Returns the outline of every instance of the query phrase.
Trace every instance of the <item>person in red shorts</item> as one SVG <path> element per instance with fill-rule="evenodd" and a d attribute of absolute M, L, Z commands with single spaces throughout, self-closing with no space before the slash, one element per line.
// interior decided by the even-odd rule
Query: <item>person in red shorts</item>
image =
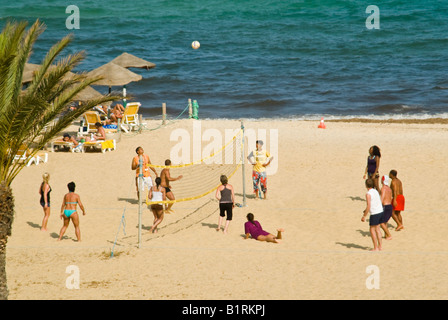
<path fill-rule="evenodd" d="M 397 177 L 397 170 L 390 170 L 389 176 L 391 179 L 391 187 L 393 195 L 392 203 L 393 207 L 392 218 L 397 224 L 395 231 L 398 231 L 404 229 L 402 215 L 401 217 L 401 212 L 404 211 L 405 203 L 405 199 L 403 193 L 403 189 L 402 182 Z"/>

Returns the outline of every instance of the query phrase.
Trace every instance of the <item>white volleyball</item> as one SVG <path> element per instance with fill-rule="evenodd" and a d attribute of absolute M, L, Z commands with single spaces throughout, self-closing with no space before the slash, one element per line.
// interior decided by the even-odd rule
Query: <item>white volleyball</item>
<path fill-rule="evenodd" d="M 200 45 L 199 41 L 193 41 L 192 44 L 192 48 L 196 50 L 197 49 L 201 46 Z"/>

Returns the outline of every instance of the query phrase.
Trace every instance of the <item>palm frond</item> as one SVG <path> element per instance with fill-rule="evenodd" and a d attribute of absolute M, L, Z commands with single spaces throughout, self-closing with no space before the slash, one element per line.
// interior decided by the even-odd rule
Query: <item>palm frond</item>
<path fill-rule="evenodd" d="M 34 76 L 28 88 L 22 92 L 22 80 L 24 67 L 31 53 L 34 43 L 46 27 L 37 20 L 26 33 L 26 23 L 7 23 L 0 36 L 0 74 L 5 75 L 0 78 L 0 180 L 9 185 L 21 170 L 25 164 L 12 161 L 22 145 L 28 148 L 34 146 L 32 156 L 58 134 L 86 111 L 99 104 L 120 99 L 122 96 L 110 94 L 97 99 L 85 102 L 82 106 L 73 111 L 64 113 L 77 94 L 101 78 L 88 79 L 85 74 L 75 74 L 71 77 L 67 77 L 68 73 L 86 57 L 83 51 L 65 57 L 54 63 L 63 49 L 70 43 L 73 35 L 68 35 L 51 47 Z"/>

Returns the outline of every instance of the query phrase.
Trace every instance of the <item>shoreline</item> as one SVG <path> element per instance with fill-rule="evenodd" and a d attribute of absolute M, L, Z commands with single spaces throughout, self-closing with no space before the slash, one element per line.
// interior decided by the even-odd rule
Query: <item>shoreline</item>
<path fill-rule="evenodd" d="M 278 116 L 270 118 L 263 117 L 255 118 L 249 117 L 233 118 L 221 117 L 213 118 L 207 117 L 201 118 L 200 113 L 198 120 L 217 121 L 242 121 L 257 122 L 280 121 L 290 122 L 297 121 L 302 121 L 307 122 L 314 121 L 319 121 L 323 118 L 325 122 L 336 122 L 351 123 L 355 122 L 360 123 L 383 123 L 406 124 L 448 124 L 448 113 L 444 113 L 431 116 L 432 115 L 411 115 L 407 116 L 399 115 L 394 116 L 392 115 L 377 116 L 373 115 L 357 116 L 314 115 L 295 116 L 297 117 L 289 116 L 284 117 Z M 143 121 L 162 121 L 162 115 L 150 116 L 143 114 Z M 178 115 L 167 115 L 166 122 L 181 120 L 189 120 L 187 113 L 184 117 L 177 119 Z"/>

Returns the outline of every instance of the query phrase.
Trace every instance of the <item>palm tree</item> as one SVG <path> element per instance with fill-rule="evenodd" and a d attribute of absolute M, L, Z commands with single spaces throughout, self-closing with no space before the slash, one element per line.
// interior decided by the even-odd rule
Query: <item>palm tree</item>
<path fill-rule="evenodd" d="M 103 102 L 118 100 L 119 96 L 109 94 L 98 99 L 88 101 L 77 109 L 66 112 L 70 104 L 79 92 L 101 78 L 88 79 L 84 73 L 76 74 L 72 77 L 66 77 L 67 73 L 83 60 L 85 55 L 81 52 L 66 56 L 61 59 L 55 60 L 61 52 L 72 41 L 72 35 L 68 35 L 55 44 L 47 53 L 29 86 L 22 91 L 22 79 L 24 68 L 30 56 L 34 43 L 46 27 L 38 20 L 27 30 L 27 22 L 8 22 L 0 35 L 0 299 L 4 300 L 8 298 L 8 291 L 5 268 L 7 239 L 11 234 L 11 227 L 14 216 L 14 200 L 11 188 L 11 183 L 24 166 L 24 162 L 14 161 L 14 157 L 22 145 L 33 150 L 29 157 L 33 156 L 58 134 L 86 111 Z"/>

